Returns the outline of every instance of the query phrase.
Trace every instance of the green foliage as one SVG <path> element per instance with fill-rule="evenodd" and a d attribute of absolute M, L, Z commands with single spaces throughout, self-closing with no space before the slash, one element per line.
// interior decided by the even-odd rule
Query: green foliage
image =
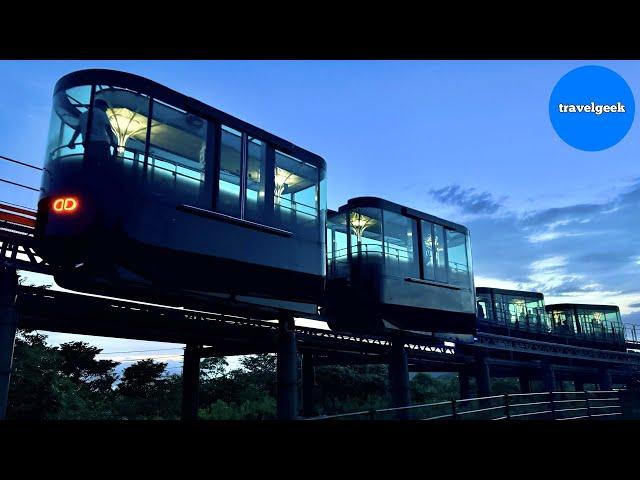
<path fill-rule="evenodd" d="M 11 381 L 7 417 L 18 419 L 80 419 L 109 418 L 110 413 L 101 398 L 92 395 L 89 387 L 62 373 L 66 369 L 71 367 L 57 348 L 47 345 L 46 336 L 32 331 L 19 330 L 15 343 L 14 358 L 14 371 Z"/>
<path fill-rule="evenodd" d="M 95 356 L 99 354 L 103 350 L 84 342 L 70 342 L 60 345 L 59 350 L 63 360 L 62 369 L 62 373 L 69 376 L 76 384 L 85 386 L 93 392 L 102 394 L 111 393 L 112 387 L 117 378 L 115 372 L 115 368 L 119 363 L 109 360 L 96 360 Z"/>
<path fill-rule="evenodd" d="M 497 378 L 491 380 L 492 395 L 499 395 L 520 393 L 520 388 L 518 379 L 510 378 Z"/>
<path fill-rule="evenodd" d="M 317 368 L 315 378 L 317 386 L 317 397 L 314 402 L 316 410 L 321 414 L 333 414 L 387 407 L 389 403 L 388 394 L 388 380 L 387 367 L 383 365 L 357 365 L 353 366 L 323 366 Z"/>
<path fill-rule="evenodd" d="M 240 361 L 242 368 L 226 371 L 227 364 L 226 360 L 216 359 L 208 359 L 207 368 L 211 373 L 202 379 L 200 391 L 201 418 L 210 419 L 240 419 L 275 418 L 276 406 L 276 356 L 271 354 L 244 356 Z"/>
<path fill-rule="evenodd" d="M 134 363 L 124 370 L 121 381 L 116 389 L 117 398 L 115 402 L 116 410 L 120 418 L 133 419 L 159 419 L 163 418 L 174 419 L 179 418 L 182 381 L 182 377 L 178 375 L 164 376 L 167 364 L 149 359 L 144 359 Z"/>
<path fill-rule="evenodd" d="M 258 420 L 275 419 L 276 403 L 276 399 L 271 396 L 266 396 L 257 400 L 247 400 L 239 404 L 231 404 L 221 400 L 217 400 L 206 408 L 199 411 L 199 418 L 206 420 Z"/>
<path fill-rule="evenodd" d="M 273 354 L 259 354 L 257 355 L 248 355 L 240 359 L 240 363 L 245 370 L 256 375 L 263 375 L 267 377 L 275 376 L 276 370 L 276 365 L 277 357 Z"/>
<path fill-rule="evenodd" d="M 168 364 L 160 362 L 156 362 L 152 359 L 145 359 L 135 362 L 124 370 L 121 381 L 117 388 L 118 391 L 121 395 L 146 399 L 150 398 L 155 394 L 158 387 L 158 383 L 162 381 L 161 378 Z"/>
<path fill-rule="evenodd" d="M 211 379 L 222 376 L 225 372 L 228 366 L 228 363 L 225 357 L 210 357 L 203 359 L 200 363 L 200 370 L 201 380 Z"/>
<path fill-rule="evenodd" d="M 443 375 L 435 377 L 425 373 L 418 373 L 410 380 L 410 391 L 413 404 L 425 404 L 439 402 L 459 398 L 459 385 L 457 375 Z"/>
<path fill-rule="evenodd" d="M 31 331 L 20 331 L 16 341 L 8 418 L 25 419 L 179 419 L 183 384 L 181 375 L 167 375 L 166 364 L 149 359 L 137 361 L 125 368 L 118 382 L 116 371 L 117 362 L 96 359 L 101 350 L 84 342 L 68 342 L 57 348 L 46 344 L 46 336 Z M 230 369 L 226 358 L 205 358 L 201 363 L 199 418 L 210 420 L 249 420 L 274 419 L 276 412 L 276 357 L 270 353 L 242 357 L 239 368 Z M 334 414 L 384 408 L 390 405 L 387 365 L 356 365 L 352 366 L 318 366 L 315 372 L 314 409 L 317 414 Z M 413 404 L 425 404 L 458 398 L 458 377 L 453 374 L 435 376 L 419 373 L 411 377 L 409 385 Z M 517 379 L 494 379 L 492 385 L 495 394 L 514 393 L 519 391 Z"/>

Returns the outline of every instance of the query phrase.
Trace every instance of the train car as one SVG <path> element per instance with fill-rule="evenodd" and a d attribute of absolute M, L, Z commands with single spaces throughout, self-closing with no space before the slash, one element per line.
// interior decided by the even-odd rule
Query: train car
<path fill-rule="evenodd" d="M 476 293 L 478 304 L 478 319 L 479 327 L 486 331 L 494 331 L 499 334 L 507 330 L 512 330 L 516 333 L 521 332 L 546 335 L 551 332 L 550 323 L 545 311 L 544 295 L 539 292 L 523 291 L 481 287 L 476 287 Z"/>
<path fill-rule="evenodd" d="M 484 332 L 521 337 L 550 342 L 572 344 L 578 346 L 624 350 L 624 335 L 618 307 L 614 306 L 568 304 L 545 305 L 544 295 L 539 292 L 521 291 L 482 287 L 476 287 L 476 293 L 478 304 L 478 329 Z"/>
<path fill-rule="evenodd" d="M 358 197 L 350 200 L 336 211 L 329 211 L 327 221 L 327 292 L 323 316 L 331 328 L 336 330 L 370 332 L 391 332 L 397 330 L 425 333 L 440 332 L 470 334 L 475 333 L 476 307 L 469 232 L 464 226 L 378 198 L 370 197 Z"/>
<path fill-rule="evenodd" d="M 63 77 L 56 83 L 36 229 L 43 258 L 56 268 L 55 281 L 68 289 L 167 303 L 169 299 L 192 305 L 212 302 L 272 314 L 283 310 L 316 315 L 323 296 L 325 278 L 326 164 L 321 157 L 257 127 L 143 77 L 116 71 L 95 69 L 74 72 Z"/>
<path fill-rule="evenodd" d="M 545 307 L 554 331 L 558 334 L 576 339 L 580 342 L 586 344 L 607 344 L 616 349 L 626 349 L 625 345 L 624 330 L 620 314 L 619 307 L 612 305 L 570 304 L 552 304 Z"/>

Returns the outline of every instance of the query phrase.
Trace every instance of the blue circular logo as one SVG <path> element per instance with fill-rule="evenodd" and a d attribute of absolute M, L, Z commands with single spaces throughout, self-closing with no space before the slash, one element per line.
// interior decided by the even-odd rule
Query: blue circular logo
<path fill-rule="evenodd" d="M 568 144 L 578 149 L 588 151 L 598 151 L 606 149 L 618 143 L 627 134 L 634 120 L 635 107 L 633 94 L 625 80 L 619 75 L 608 68 L 597 66 L 584 66 L 571 71 L 561 78 L 554 88 L 549 101 L 549 113 L 552 125 L 559 136 Z"/>

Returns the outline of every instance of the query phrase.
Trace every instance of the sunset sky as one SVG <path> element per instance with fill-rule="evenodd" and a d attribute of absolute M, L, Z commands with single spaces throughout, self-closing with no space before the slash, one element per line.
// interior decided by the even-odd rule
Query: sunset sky
<path fill-rule="evenodd" d="M 476 285 L 542 291 L 547 303 L 568 302 L 619 304 L 625 320 L 640 323 L 640 231 L 637 226 L 640 203 L 640 125 L 637 118 L 627 136 L 615 147 L 599 152 L 582 152 L 567 145 L 555 134 L 548 116 L 548 100 L 555 83 L 567 72 L 582 65 L 600 65 L 613 69 L 627 81 L 636 98 L 640 98 L 640 61 L 148 61 L 0 61 L 0 154 L 38 165 L 43 163 L 53 88 L 57 78 L 72 71 L 87 68 L 110 68 L 142 75 L 256 125 L 324 157 L 328 166 L 328 207 L 335 209 L 355 196 L 377 196 L 469 226 L 471 233 Z M 92 338 L 91 342 L 112 352 L 180 347 L 175 345 Z M 0 163 L 0 177 L 39 187 L 39 173 Z M 33 208 L 37 195 L 2 184 L 0 199 Z M 51 334 L 54 343 L 78 336 Z M 172 355 L 174 351 L 158 350 L 154 355 Z M 136 355 L 115 355 L 111 357 L 126 360 Z"/>

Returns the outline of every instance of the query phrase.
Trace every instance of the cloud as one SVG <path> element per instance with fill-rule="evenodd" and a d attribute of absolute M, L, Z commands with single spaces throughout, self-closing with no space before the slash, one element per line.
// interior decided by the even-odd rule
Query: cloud
<path fill-rule="evenodd" d="M 470 228 L 475 278 L 497 279 L 518 289 L 541 291 L 554 303 L 569 302 L 619 305 L 624 314 L 640 307 L 640 229 L 638 225 L 638 212 L 640 208 L 640 179 L 634 179 L 625 187 L 620 189 L 608 200 L 602 202 L 584 203 L 556 208 L 534 209 L 524 212 L 511 211 L 497 201 L 489 193 L 455 185 L 434 190 L 430 193 L 438 201 L 457 207 L 458 213 L 476 213 L 464 222 Z M 488 281 L 482 286 L 493 286 Z"/>
<path fill-rule="evenodd" d="M 567 262 L 565 257 L 561 256 L 553 256 L 551 257 L 547 257 L 543 259 L 535 261 L 531 264 L 531 269 L 535 271 L 546 271 L 553 270 L 565 266 Z"/>
<path fill-rule="evenodd" d="M 463 188 L 458 185 L 451 185 L 438 189 L 432 189 L 429 193 L 434 199 L 444 204 L 458 206 L 463 213 L 472 214 L 492 214 L 498 211 L 502 206 L 500 202 L 493 198 L 492 194 L 488 192 L 479 192 L 472 188 Z"/>
<path fill-rule="evenodd" d="M 540 226 L 545 225 L 552 229 L 556 227 L 578 222 L 583 219 L 591 217 L 606 210 L 606 205 L 594 204 L 580 204 L 558 208 L 552 208 L 539 211 L 535 211 L 524 214 L 522 220 L 525 225 L 532 226 Z"/>

